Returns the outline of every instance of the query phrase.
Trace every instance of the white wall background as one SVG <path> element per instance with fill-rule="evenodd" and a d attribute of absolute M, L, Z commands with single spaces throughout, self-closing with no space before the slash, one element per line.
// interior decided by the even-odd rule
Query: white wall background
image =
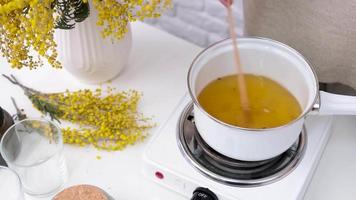
<path fill-rule="evenodd" d="M 225 7 L 217 0 L 173 0 L 173 8 L 165 13 L 164 13 L 162 17 L 158 19 L 154 19 L 146 20 L 146 22 L 162 29 L 170 33 L 194 43 L 200 46 L 206 46 L 219 40 L 229 37 L 229 32 L 226 20 L 227 13 Z M 237 32 L 240 36 L 243 32 L 243 23 L 242 0 L 235 0 L 233 11 L 235 18 Z"/>

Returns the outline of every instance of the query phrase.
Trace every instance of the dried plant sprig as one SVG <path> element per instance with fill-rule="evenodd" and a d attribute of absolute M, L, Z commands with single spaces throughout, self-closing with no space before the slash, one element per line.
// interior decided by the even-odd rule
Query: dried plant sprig
<path fill-rule="evenodd" d="M 12 75 L 8 76 L 4 74 L 2 74 L 2 76 L 9 80 L 12 83 L 19 86 L 22 88 L 26 96 L 30 99 L 34 106 L 35 107 L 40 111 L 45 114 L 47 114 L 51 117 L 52 121 L 53 119 L 59 122 L 60 122 L 58 118 L 59 118 L 63 115 L 62 111 L 58 108 L 58 106 L 49 102 L 44 99 L 46 98 L 38 98 L 41 97 L 47 97 L 48 95 L 28 87 L 24 85 L 17 80 L 15 76 Z"/>
<path fill-rule="evenodd" d="M 43 93 L 30 88 L 22 84 L 13 76 L 2 75 L 14 84 L 21 87 L 37 109 L 43 113 L 49 114 L 53 118 L 59 120 L 65 120 L 77 124 L 80 128 L 72 128 L 68 127 L 62 129 L 64 141 L 66 143 L 79 145 L 81 146 L 92 145 L 99 149 L 110 150 L 120 150 L 124 148 L 128 145 L 133 144 L 144 139 L 148 133 L 148 130 L 154 126 L 150 118 L 145 117 L 137 111 L 138 103 L 142 94 L 134 90 L 116 92 L 115 88 L 108 88 L 105 92 L 100 88 L 93 91 L 87 89 L 72 92 L 68 91 L 60 93 Z"/>
<path fill-rule="evenodd" d="M 13 106 L 14 106 L 16 110 L 16 114 L 13 115 L 13 119 L 16 120 L 20 121 L 26 119 L 27 117 L 25 113 L 24 114 L 24 110 L 19 108 L 14 98 L 12 97 L 11 96 L 11 100 L 13 104 Z"/>

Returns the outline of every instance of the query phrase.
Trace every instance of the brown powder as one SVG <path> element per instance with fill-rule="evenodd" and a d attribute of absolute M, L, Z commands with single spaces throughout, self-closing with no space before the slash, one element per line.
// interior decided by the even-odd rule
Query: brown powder
<path fill-rule="evenodd" d="M 109 199 L 103 190 L 95 186 L 87 185 L 76 185 L 78 186 L 73 186 L 66 189 L 62 191 L 53 198 L 53 200 L 109 200 Z"/>

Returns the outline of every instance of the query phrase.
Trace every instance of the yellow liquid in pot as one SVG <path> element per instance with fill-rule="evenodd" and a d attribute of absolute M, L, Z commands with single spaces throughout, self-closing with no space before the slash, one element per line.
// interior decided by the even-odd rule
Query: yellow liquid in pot
<path fill-rule="evenodd" d="M 249 74 L 244 74 L 245 78 L 249 102 L 249 107 L 246 114 L 242 108 L 239 94 L 236 74 L 219 78 L 216 80 L 208 84 L 201 92 L 198 97 L 198 101 L 205 111 L 219 120 L 229 124 L 241 127 L 263 129 L 276 127 L 284 125 L 300 116 L 302 112 L 301 106 L 295 97 L 286 89 L 276 82 L 266 77 Z"/>

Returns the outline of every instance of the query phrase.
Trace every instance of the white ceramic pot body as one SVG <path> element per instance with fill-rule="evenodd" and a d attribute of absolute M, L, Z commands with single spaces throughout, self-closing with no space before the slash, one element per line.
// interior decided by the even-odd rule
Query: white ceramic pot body
<path fill-rule="evenodd" d="M 57 29 L 54 36 L 58 46 L 57 48 L 59 61 L 61 62 L 63 67 L 79 80 L 86 83 L 101 83 L 112 79 L 120 73 L 128 63 L 132 45 L 132 37 L 130 25 L 128 25 L 128 31 L 123 39 L 119 40 L 113 40 L 109 37 L 103 39 L 100 34 L 102 29 L 96 25 L 97 19 L 97 11 L 92 6 L 90 9 L 90 16 L 81 23 L 77 23 L 74 29 L 66 30 Z"/>
<path fill-rule="evenodd" d="M 313 69 L 303 56 L 295 50 L 288 46 L 279 42 L 263 38 L 239 38 L 238 43 L 242 65 L 245 73 L 249 73 L 268 77 L 276 81 L 290 91 L 296 98 L 300 104 L 303 111 L 299 118 L 285 125 L 276 128 L 260 129 L 253 129 L 243 128 L 227 124 L 215 118 L 209 114 L 202 108 L 197 99 L 198 95 L 206 85 L 220 77 L 237 73 L 234 64 L 232 50 L 232 41 L 229 39 L 219 42 L 209 47 L 199 54 L 193 62 L 188 74 L 188 86 L 190 94 L 194 104 L 195 123 L 201 136 L 208 145 L 218 152 L 231 158 L 247 161 L 256 161 L 269 159 L 279 155 L 284 152 L 296 142 L 302 130 L 305 118 L 309 114 L 313 113 L 322 114 L 356 114 L 356 101 L 355 97 L 336 95 L 323 92 L 319 92 L 317 77 Z M 309 112 L 315 110 L 318 112 Z"/>

